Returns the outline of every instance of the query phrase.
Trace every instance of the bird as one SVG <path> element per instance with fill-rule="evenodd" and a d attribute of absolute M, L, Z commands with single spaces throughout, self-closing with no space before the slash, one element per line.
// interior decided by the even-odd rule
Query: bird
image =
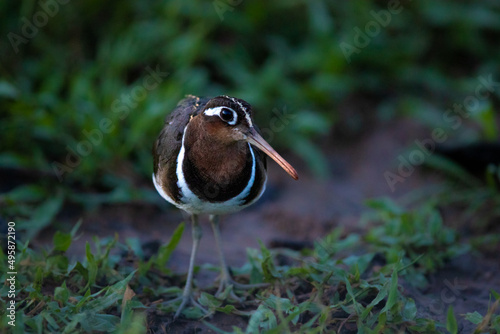
<path fill-rule="evenodd" d="M 244 100 L 224 95 L 204 99 L 190 94 L 178 103 L 176 108 L 166 117 L 163 127 L 153 147 L 153 183 L 159 195 L 172 204 L 190 215 L 192 223 L 192 247 L 186 283 L 182 295 L 169 302 L 181 301 L 173 318 L 178 318 L 185 306 L 190 304 L 208 313 L 193 297 L 193 275 L 195 260 L 202 233 L 198 220 L 199 215 L 208 215 L 214 235 L 221 268 L 221 272 L 217 296 L 230 289 L 227 295 L 237 301 L 241 301 L 234 293 L 233 289 L 246 289 L 267 286 L 266 283 L 245 285 L 234 281 L 229 272 L 222 249 L 218 216 L 237 212 L 256 202 L 264 192 L 267 179 L 266 155 L 270 157 L 294 179 L 299 179 L 295 169 L 271 147 L 262 136 L 253 119 L 252 106 Z"/>

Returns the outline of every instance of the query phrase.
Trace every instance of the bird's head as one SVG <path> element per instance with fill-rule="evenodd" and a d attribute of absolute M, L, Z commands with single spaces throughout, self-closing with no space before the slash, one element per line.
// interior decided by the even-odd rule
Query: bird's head
<path fill-rule="evenodd" d="M 220 142 L 231 144 L 237 142 L 247 142 L 261 150 L 280 165 L 290 176 L 296 180 L 298 179 L 298 175 L 294 168 L 273 149 L 264 139 L 259 133 L 254 124 L 252 116 L 252 108 L 246 101 L 228 96 L 218 96 L 208 101 L 200 115 L 203 121 L 205 129 L 211 136 L 216 138 Z"/>

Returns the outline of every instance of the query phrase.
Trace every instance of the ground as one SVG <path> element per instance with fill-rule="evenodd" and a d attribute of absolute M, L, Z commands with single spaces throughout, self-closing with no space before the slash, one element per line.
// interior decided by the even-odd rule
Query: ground
<path fill-rule="evenodd" d="M 372 197 L 388 196 L 398 200 L 419 187 L 431 185 L 442 181 L 441 177 L 432 172 L 418 168 L 392 191 L 384 176 L 384 172 L 396 170 L 398 157 L 415 139 L 428 137 L 428 130 L 410 121 L 402 119 L 381 124 L 366 131 L 362 137 L 339 139 L 334 132 L 321 144 L 323 150 L 327 152 L 330 174 L 328 178 L 318 179 L 308 173 L 306 163 L 282 153 L 297 170 L 300 176 L 299 182 L 294 181 L 272 161 L 268 162 L 269 174 L 267 192 L 257 204 L 239 213 L 224 217 L 221 224 L 225 252 L 229 266 L 241 266 L 246 260 L 246 248 L 259 248 L 259 240 L 269 247 L 293 245 L 300 247 L 310 247 L 313 241 L 324 236 L 335 227 L 343 226 L 346 235 L 351 232 L 364 233 L 364 227 L 359 224 L 360 216 L 366 209 L 364 201 Z M 477 311 L 485 315 L 490 302 L 489 289 L 500 290 L 500 266 L 497 249 L 483 253 L 468 253 L 452 260 L 441 269 L 428 277 L 431 284 L 424 291 L 403 283 L 404 294 L 412 297 L 416 302 L 419 316 L 445 321 L 448 306 L 452 304 L 457 314 Z M 63 217 L 70 223 L 81 216 L 83 233 L 67 252 L 77 257 L 83 253 L 84 245 L 93 235 L 111 236 L 117 231 L 121 241 L 129 237 L 137 237 L 145 243 L 160 244 L 167 242 L 180 221 L 188 221 L 188 217 L 165 202 L 164 208 L 145 203 L 105 206 L 90 212 L 63 210 Z M 171 313 L 167 315 L 153 310 L 148 313 L 148 323 L 152 332 L 185 333 L 208 333 L 213 332 L 203 322 L 183 319 L 173 322 Z M 203 235 L 197 260 L 198 265 L 209 263 L 218 265 L 214 240 L 207 217 L 202 217 Z M 187 271 L 191 245 L 190 225 L 186 230 L 168 265 L 175 272 L 183 274 Z M 222 330 L 231 330 L 232 326 L 246 328 L 247 317 L 217 313 L 211 319 L 204 319 Z M 217 274 L 202 268 L 196 276 L 196 285 L 204 290 L 212 287 Z M 476 326 L 459 316 L 459 333 L 470 333 Z M 469 236 L 471 229 L 464 224 L 455 227 L 466 240 Z M 43 244 L 51 233 L 44 231 L 36 242 Z M 354 333 L 355 329 L 346 324 L 340 333 Z M 445 224 L 454 225 L 453 219 L 446 219 Z M 139 186 L 153 188 L 152 184 L 143 183 Z"/>

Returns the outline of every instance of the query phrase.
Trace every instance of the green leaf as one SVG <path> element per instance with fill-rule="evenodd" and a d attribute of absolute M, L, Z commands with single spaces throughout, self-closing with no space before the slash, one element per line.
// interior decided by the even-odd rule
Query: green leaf
<path fill-rule="evenodd" d="M 67 233 L 63 233 L 57 230 L 53 238 L 54 250 L 59 251 L 65 252 L 68 249 L 72 242 L 72 238 L 71 234 Z"/>
<path fill-rule="evenodd" d="M 40 291 L 42 286 L 44 276 L 44 272 L 42 267 L 38 267 L 36 270 L 35 277 L 33 284 L 33 287 L 36 289 L 34 290 Z"/>
<path fill-rule="evenodd" d="M 218 307 L 215 309 L 219 312 L 222 312 L 226 314 L 229 314 L 237 310 L 236 309 L 233 305 L 227 305 L 223 307 Z"/>
<path fill-rule="evenodd" d="M 486 140 L 493 141 L 497 140 L 500 134 L 500 130 L 497 126 L 495 109 L 491 103 L 488 103 L 485 107 L 478 112 L 471 114 L 478 120 L 480 124 L 483 128 L 484 136 Z"/>
<path fill-rule="evenodd" d="M 59 326 L 56 321 L 53 317 L 49 310 L 44 310 L 40 313 L 40 317 L 42 317 L 46 322 L 47 320 L 48 325 L 50 325 L 50 327 L 59 329 Z"/>
<path fill-rule="evenodd" d="M 84 305 L 91 297 L 91 293 L 90 289 L 87 289 L 85 293 L 81 298 L 76 305 L 75 304 L 77 310 L 82 309 Z"/>
<path fill-rule="evenodd" d="M 353 305 L 357 315 L 359 315 L 363 314 L 362 308 L 363 309 L 362 305 L 358 302 L 356 301 L 356 297 L 351 284 L 350 283 L 348 278 L 346 277 L 345 279 L 346 289 L 348 293 L 348 294 L 351 298 Z"/>
<path fill-rule="evenodd" d="M 457 321 L 454 314 L 452 305 L 450 305 L 448 309 L 446 321 L 446 329 L 452 334 L 457 334 L 458 332 L 458 326 Z"/>
<path fill-rule="evenodd" d="M 59 212 L 63 202 L 64 197 L 61 191 L 57 193 L 55 197 L 49 199 L 44 202 L 36 208 L 30 220 L 24 224 L 23 223 L 23 228 L 26 228 L 27 237 L 25 238 L 30 239 L 34 236 L 41 230 L 48 226 L 53 220 L 58 212 Z"/>
<path fill-rule="evenodd" d="M 40 201 L 46 198 L 46 194 L 47 190 L 45 190 L 42 186 L 33 184 L 29 184 L 27 185 L 22 185 L 15 188 L 7 193 L 0 195 L 0 199 L 2 196 L 11 201 L 18 202 L 16 201 L 29 202 L 33 202 Z"/>
<path fill-rule="evenodd" d="M 365 202 L 367 206 L 375 210 L 380 211 L 391 213 L 395 215 L 400 215 L 404 213 L 404 210 L 399 206 L 391 199 L 390 198 L 382 197 L 383 198 L 370 199 Z"/>
<path fill-rule="evenodd" d="M 87 310 L 94 312 L 99 312 L 104 310 L 114 305 L 123 298 L 127 285 L 133 276 L 137 272 L 135 271 L 128 275 L 125 279 L 119 281 L 113 285 L 105 288 L 95 294 L 96 296 L 104 292 L 105 292 L 104 296 L 91 300 L 83 307 Z"/>
<path fill-rule="evenodd" d="M 363 320 L 367 317 L 373 308 L 375 306 L 386 297 L 388 293 L 391 286 L 389 283 L 391 281 L 387 280 L 387 282 L 380 290 L 376 297 L 371 301 L 369 305 L 367 305 L 365 309 L 360 316 L 360 319 Z"/>
<path fill-rule="evenodd" d="M 477 325 L 481 323 L 483 320 L 483 316 L 479 313 L 476 311 L 472 313 L 466 313 L 465 318 L 467 320 Z"/>
<path fill-rule="evenodd" d="M 56 287 L 54 291 L 54 299 L 60 302 L 64 305 L 68 300 L 70 295 L 70 293 L 66 285 L 66 281 L 64 281 L 62 285 L 60 287 Z"/>
<path fill-rule="evenodd" d="M 188 319 L 199 319 L 205 316 L 205 314 L 202 310 L 197 307 L 187 307 L 182 311 L 182 315 L 186 317 Z"/>
<path fill-rule="evenodd" d="M 198 301 L 202 305 L 212 309 L 212 308 L 216 308 L 222 305 L 222 301 L 214 297 L 214 296 L 204 292 L 202 292 L 200 297 Z"/>
<path fill-rule="evenodd" d="M 89 287 L 94 285 L 96 280 L 98 268 L 97 263 L 94 256 L 91 251 L 90 246 L 90 245 L 87 241 L 86 246 L 86 252 L 87 264 L 86 269 L 88 270 L 87 285 Z"/>
<path fill-rule="evenodd" d="M 259 244 L 262 252 L 263 260 L 261 266 L 264 277 L 266 281 L 272 281 L 274 278 L 281 277 L 279 273 L 276 269 L 272 259 L 271 252 L 265 247 L 263 243 L 259 240 Z"/>
<path fill-rule="evenodd" d="M 384 326 L 385 326 L 387 319 L 387 314 L 386 312 L 379 314 L 377 321 L 378 323 L 376 327 L 373 332 L 374 333 L 381 333 Z"/>
<path fill-rule="evenodd" d="M 133 238 L 127 238 L 126 240 L 126 244 L 127 246 L 139 259 L 143 260 L 144 258 L 144 253 L 142 247 L 142 243 L 140 239 L 135 237 Z"/>
<path fill-rule="evenodd" d="M 47 258 L 45 268 L 46 271 L 50 271 L 54 274 L 62 273 L 66 273 L 68 270 L 69 261 L 67 257 L 63 255 L 52 255 Z"/>
<path fill-rule="evenodd" d="M 172 253 L 175 249 L 180 241 L 185 227 L 185 223 L 183 222 L 176 228 L 168 244 L 161 246 L 158 252 L 158 257 L 156 263 L 159 268 L 165 268 L 166 264 L 170 258 Z"/>
<path fill-rule="evenodd" d="M 289 312 L 294 306 L 290 300 L 286 298 L 281 298 L 274 295 L 270 295 L 264 302 L 265 305 L 270 308 L 275 310 L 279 310 L 287 312 Z"/>
<path fill-rule="evenodd" d="M 132 299 L 135 294 L 131 288 L 127 285 L 126 284 L 125 290 L 122 301 L 122 306 L 121 319 L 120 321 L 121 325 L 132 322 L 131 321 L 133 316 L 133 308 L 134 302 Z M 143 304 L 139 302 L 139 304 L 141 304 L 142 305 Z"/>
<path fill-rule="evenodd" d="M 404 320 L 409 321 L 413 321 L 415 318 L 417 314 L 417 308 L 415 302 L 412 298 L 408 298 L 407 302 L 406 302 L 403 310 L 403 314 Z"/>
<path fill-rule="evenodd" d="M 388 298 L 386 304 L 382 310 L 381 309 L 380 313 L 386 312 L 392 309 L 393 306 L 397 303 L 398 295 L 398 272 L 395 267 L 393 271 L 391 278 L 390 287 Z"/>
<path fill-rule="evenodd" d="M 81 219 L 79 220 L 78 220 L 76 224 L 75 224 L 70 232 L 70 234 L 73 240 L 76 236 L 76 234 L 82 223 L 82 219 Z"/>
<path fill-rule="evenodd" d="M 78 326 L 78 324 L 86 319 L 86 315 L 83 313 L 79 313 L 75 315 L 74 316 L 68 324 L 66 325 L 64 330 L 63 333 L 74 333 L 75 331 L 76 326 Z"/>
<path fill-rule="evenodd" d="M 348 257 L 343 260 L 343 263 L 349 266 L 350 266 L 350 273 L 354 275 L 355 277 L 355 281 L 359 281 L 360 275 L 363 274 L 368 267 L 372 260 L 375 254 L 373 253 L 369 253 L 360 256 L 354 255 L 352 255 Z"/>
<path fill-rule="evenodd" d="M 260 328 L 265 329 L 272 329 L 277 327 L 277 320 L 273 312 L 262 304 L 252 313 L 252 316 L 250 317 L 246 331 L 247 334 L 256 334 L 261 333 Z"/>
<path fill-rule="evenodd" d="M 114 331 L 117 327 L 120 322 L 120 318 L 118 316 L 107 314 L 99 314 L 92 311 L 85 312 L 85 317 L 79 321 L 83 329 L 88 332 L 96 332 L 98 331 L 103 332 L 107 332 Z"/>

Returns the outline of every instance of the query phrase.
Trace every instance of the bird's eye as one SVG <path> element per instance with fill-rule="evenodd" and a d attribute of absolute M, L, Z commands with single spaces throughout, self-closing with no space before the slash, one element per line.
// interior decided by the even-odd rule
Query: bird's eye
<path fill-rule="evenodd" d="M 224 121 L 232 125 L 236 124 L 235 123 L 235 114 L 232 110 L 225 108 L 223 108 L 220 112 L 220 118 Z"/>

